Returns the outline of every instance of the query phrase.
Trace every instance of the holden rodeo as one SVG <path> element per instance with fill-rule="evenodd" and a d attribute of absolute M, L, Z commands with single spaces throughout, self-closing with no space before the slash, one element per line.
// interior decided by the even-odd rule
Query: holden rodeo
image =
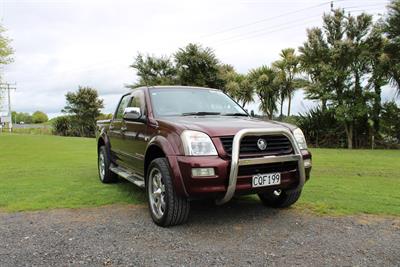
<path fill-rule="evenodd" d="M 104 183 L 111 183 L 122 177 L 140 187 L 145 188 L 151 217 L 155 223 L 161 226 L 170 226 L 184 223 L 188 217 L 191 199 L 213 199 L 218 204 L 226 203 L 236 195 L 257 194 L 264 205 L 275 208 L 283 208 L 292 205 L 299 199 L 304 183 L 309 179 L 311 168 L 311 155 L 307 148 L 305 137 L 300 129 L 290 124 L 251 117 L 240 105 L 220 90 L 207 88 L 176 86 L 139 87 L 122 96 L 111 120 L 98 121 L 96 134 L 97 140 L 99 178 Z"/>

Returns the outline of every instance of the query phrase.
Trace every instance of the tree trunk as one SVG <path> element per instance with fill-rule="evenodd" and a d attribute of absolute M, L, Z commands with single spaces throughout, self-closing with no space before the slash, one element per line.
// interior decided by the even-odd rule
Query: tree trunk
<path fill-rule="evenodd" d="M 351 123 L 345 123 L 345 128 L 347 139 L 347 141 L 348 149 L 352 149 L 353 147 L 353 124 Z"/>
<path fill-rule="evenodd" d="M 325 112 L 327 108 L 327 100 L 326 99 L 322 99 L 321 101 L 322 111 Z"/>
<path fill-rule="evenodd" d="M 374 133 L 371 138 L 371 147 L 373 151 L 375 147 L 375 138 Z"/>
<path fill-rule="evenodd" d="M 288 100 L 288 118 L 290 116 L 291 104 L 291 96 L 289 93 Z"/>
<path fill-rule="evenodd" d="M 374 83 L 375 94 L 373 108 L 373 113 L 372 117 L 373 123 L 374 133 L 377 134 L 379 133 L 380 127 L 379 117 L 381 112 L 381 89 L 380 85 L 376 82 L 377 83 Z"/>
<path fill-rule="evenodd" d="M 284 100 L 281 96 L 280 109 L 280 119 L 282 119 L 283 115 L 283 104 Z"/>

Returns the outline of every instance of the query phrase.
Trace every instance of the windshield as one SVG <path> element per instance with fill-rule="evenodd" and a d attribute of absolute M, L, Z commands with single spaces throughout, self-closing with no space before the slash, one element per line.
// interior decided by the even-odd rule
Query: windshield
<path fill-rule="evenodd" d="M 219 90 L 211 89 L 179 88 L 151 88 L 150 93 L 153 111 L 156 117 L 169 116 L 179 116 L 202 115 L 224 115 L 247 116 L 246 112 L 235 102 L 229 97 Z"/>

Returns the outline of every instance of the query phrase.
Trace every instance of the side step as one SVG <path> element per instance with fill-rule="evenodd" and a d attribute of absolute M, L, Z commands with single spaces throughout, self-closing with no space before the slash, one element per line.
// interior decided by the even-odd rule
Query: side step
<path fill-rule="evenodd" d="M 122 167 L 116 166 L 113 163 L 110 167 L 110 170 L 121 177 L 129 181 L 142 188 L 146 187 L 145 186 L 144 179 L 143 177 L 139 175 L 129 171 Z"/>

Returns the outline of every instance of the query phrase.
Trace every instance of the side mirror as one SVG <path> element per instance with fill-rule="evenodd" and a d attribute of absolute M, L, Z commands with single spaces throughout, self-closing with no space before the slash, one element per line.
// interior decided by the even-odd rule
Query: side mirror
<path fill-rule="evenodd" d="M 140 108 L 136 107 L 128 107 L 124 109 L 123 119 L 128 120 L 136 120 L 140 119 L 142 115 L 141 112 Z"/>

